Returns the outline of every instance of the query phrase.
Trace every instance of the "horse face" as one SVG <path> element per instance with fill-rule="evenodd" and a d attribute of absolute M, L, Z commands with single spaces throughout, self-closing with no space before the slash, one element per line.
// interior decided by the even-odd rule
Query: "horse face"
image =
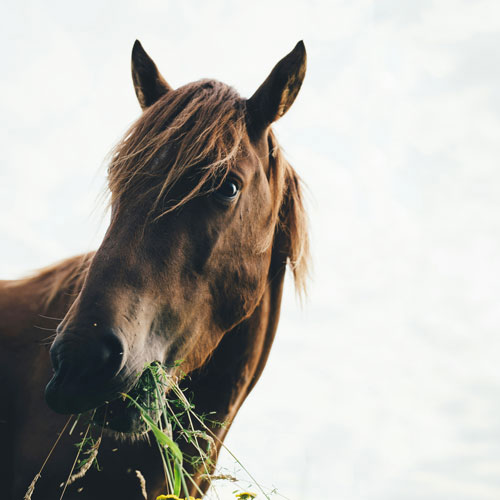
<path fill-rule="evenodd" d="M 54 410 L 63 413 L 79 413 L 97 407 L 132 389 L 145 366 L 154 361 L 161 361 L 174 372 L 181 361 L 180 369 L 187 373 L 203 365 L 224 335 L 253 312 L 263 295 L 269 276 L 273 241 L 282 198 L 285 173 L 273 164 L 270 148 L 273 138 L 268 126 L 286 111 L 295 98 L 304 74 L 305 52 L 301 44 L 277 65 L 269 77 L 250 100 L 244 101 L 230 88 L 217 82 L 203 82 L 175 90 L 170 88 L 138 42 L 133 50 L 133 77 L 137 95 L 145 112 L 125 146 L 124 158 L 136 158 L 142 166 L 141 175 L 112 164 L 110 170 L 110 187 L 113 195 L 111 222 L 102 244 L 94 256 L 82 289 L 59 328 L 50 352 L 55 373 L 46 390 L 47 401 Z M 112 428 L 129 432 L 137 429 L 137 415 L 113 402 L 116 418 L 107 417 Z M 144 149 L 139 145 L 156 143 L 157 147 L 143 162 Z M 185 145 L 186 137 L 193 134 L 191 144 L 206 140 L 203 147 Z M 161 140 L 165 130 L 175 130 L 167 142 Z M 227 124 L 213 128 L 211 120 Z M 161 183 L 158 179 L 170 179 L 170 183 Z M 183 126 L 174 126 L 179 118 Z"/>

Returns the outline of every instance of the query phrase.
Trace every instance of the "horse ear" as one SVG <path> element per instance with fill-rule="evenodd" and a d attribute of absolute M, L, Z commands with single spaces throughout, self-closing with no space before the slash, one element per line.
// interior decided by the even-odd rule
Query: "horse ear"
<path fill-rule="evenodd" d="M 306 71 L 306 52 L 304 44 L 301 40 L 291 52 L 280 61 L 276 65 L 268 77 L 251 98 L 247 100 L 247 111 L 252 130 L 259 131 L 264 129 L 284 115 L 293 103 L 301 87 Z"/>
<path fill-rule="evenodd" d="M 143 48 L 140 42 L 136 40 L 133 47 L 132 54 L 132 77 L 136 94 L 142 109 L 144 109 L 155 103 L 161 97 L 168 92 L 171 88 L 159 72 L 155 64 Z"/>

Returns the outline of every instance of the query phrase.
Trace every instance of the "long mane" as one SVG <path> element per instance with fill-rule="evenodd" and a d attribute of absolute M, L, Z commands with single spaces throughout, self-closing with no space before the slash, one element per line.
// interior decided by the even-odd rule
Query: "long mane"
<path fill-rule="evenodd" d="M 245 102 L 234 89 L 218 81 L 202 80 L 169 92 L 147 109 L 115 147 L 108 173 L 110 190 L 113 199 L 126 194 L 146 201 L 150 205 L 153 196 L 152 213 L 159 207 L 160 201 L 175 188 L 181 179 L 190 179 L 190 187 L 179 199 L 175 198 L 160 211 L 160 216 L 178 208 L 200 194 L 216 187 L 217 183 L 222 181 L 235 160 L 243 140 L 247 138 L 245 130 Z"/>
<path fill-rule="evenodd" d="M 202 80 L 167 93 L 153 105 L 146 109 L 139 119 L 134 123 L 112 152 L 108 175 L 111 202 L 124 196 L 132 196 L 138 203 L 142 201 L 150 206 L 150 215 L 156 218 L 179 208 L 193 198 L 209 192 L 222 182 L 236 160 L 243 144 L 249 140 L 246 125 L 246 103 L 233 88 L 215 80 Z M 302 199 L 301 180 L 286 159 L 272 131 L 269 137 L 271 175 L 275 176 L 274 215 L 277 220 L 275 233 L 269 235 L 268 244 L 272 244 L 277 232 L 284 236 L 286 248 L 280 250 L 293 273 L 297 290 L 303 293 L 308 272 L 309 247 L 306 216 Z M 37 280 L 45 284 L 41 288 L 46 306 L 60 294 L 70 289 L 76 294 L 81 288 L 93 254 L 83 256 L 72 258 L 40 271 L 36 275 L 17 282 L 21 283 L 27 280 Z M 176 187 L 181 179 L 189 179 L 189 189 L 177 197 Z M 170 200 L 166 206 L 160 202 L 165 199 Z"/>

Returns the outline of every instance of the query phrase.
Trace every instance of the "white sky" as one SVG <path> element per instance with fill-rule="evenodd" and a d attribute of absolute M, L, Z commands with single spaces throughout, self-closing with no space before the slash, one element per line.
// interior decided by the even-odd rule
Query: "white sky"
<path fill-rule="evenodd" d="M 4 277 L 14 277 L 58 259 L 96 247 L 107 224 L 95 199 L 104 185 L 105 155 L 139 113 L 129 72 L 131 46 L 138 37 L 173 86 L 210 76 L 234 85 L 245 97 L 252 94 L 276 62 L 304 38 L 308 52 L 308 75 L 295 105 L 275 128 L 288 156 L 308 185 L 315 272 L 306 304 L 301 310 L 291 288 L 287 289 L 277 341 L 261 381 L 239 414 L 226 442 L 257 479 L 293 500 L 320 498 L 336 500 L 482 500 L 500 498 L 500 308 L 496 305 L 500 292 L 500 175 L 498 165 L 500 154 L 500 5 L 493 1 L 257 1 L 241 3 L 220 0 L 184 2 L 123 0 L 110 2 L 4 1 L 0 23 L 0 111 L 3 118 L 0 172 L 0 233 L 2 237 L 0 268 Z"/>

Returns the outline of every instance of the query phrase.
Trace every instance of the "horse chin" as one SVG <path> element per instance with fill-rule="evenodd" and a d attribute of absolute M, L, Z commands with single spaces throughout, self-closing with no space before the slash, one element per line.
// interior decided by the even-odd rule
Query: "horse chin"
<path fill-rule="evenodd" d="M 125 401 L 120 398 L 97 408 L 93 420 L 93 422 L 107 430 L 133 435 L 140 435 L 146 433 L 150 429 L 142 417 L 140 410 L 130 404 L 128 400 Z M 149 414 L 156 421 L 156 415 Z"/>
<path fill-rule="evenodd" d="M 144 390 L 144 382 L 149 376 L 146 370 L 135 385 L 128 393 L 129 397 L 121 396 L 97 408 L 94 415 L 93 422 L 106 430 L 110 430 L 119 433 L 127 434 L 131 436 L 139 436 L 145 434 L 149 430 L 149 426 L 143 417 L 142 412 L 146 412 L 152 421 L 156 423 L 160 420 L 160 410 L 151 408 L 151 402 L 149 393 Z M 138 408 L 137 404 L 141 407 L 142 411 Z"/>

